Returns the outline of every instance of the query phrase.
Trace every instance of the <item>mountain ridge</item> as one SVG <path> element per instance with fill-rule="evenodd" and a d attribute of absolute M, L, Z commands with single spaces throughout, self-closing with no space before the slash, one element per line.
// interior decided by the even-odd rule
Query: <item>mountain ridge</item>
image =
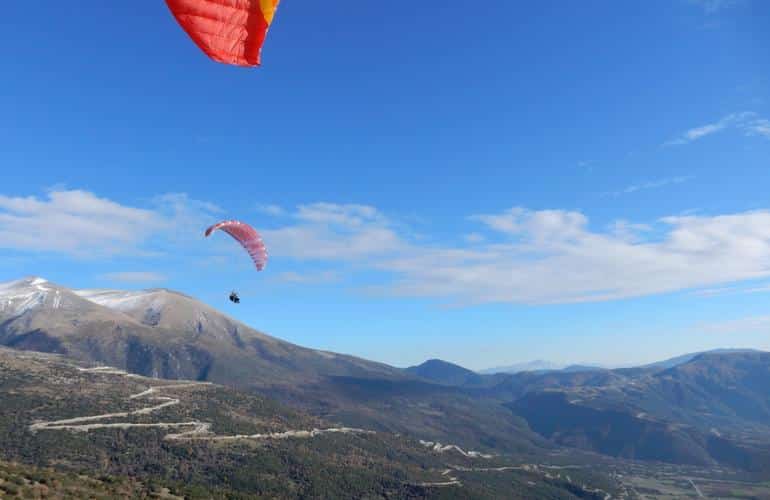
<path fill-rule="evenodd" d="M 0 344 L 23 349 L 57 352 L 83 360 L 102 362 L 141 374 L 173 378 L 206 379 L 214 377 L 221 381 L 233 383 L 243 382 L 244 378 L 278 382 L 300 378 L 308 381 L 331 375 L 367 375 L 402 378 L 404 374 L 398 369 L 352 356 L 305 348 L 265 334 L 227 316 L 187 295 L 162 289 L 129 292 L 113 290 L 72 290 L 40 278 L 34 277 L 0 284 Z"/>

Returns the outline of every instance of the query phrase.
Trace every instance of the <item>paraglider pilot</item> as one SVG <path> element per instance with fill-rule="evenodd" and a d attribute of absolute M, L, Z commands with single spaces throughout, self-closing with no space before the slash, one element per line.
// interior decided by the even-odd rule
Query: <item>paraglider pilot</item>
<path fill-rule="evenodd" d="M 261 237 L 257 231 L 249 225 L 239 221 L 233 220 L 226 220 L 209 227 L 205 232 L 205 236 L 208 237 L 218 230 L 225 232 L 235 239 L 246 250 L 253 261 L 257 270 L 261 271 L 265 268 L 268 258 L 267 250 Z M 240 304 L 240 298 L 236 292 L 232 291 L 229 297 L 230 301 L 236 304 Z"/>

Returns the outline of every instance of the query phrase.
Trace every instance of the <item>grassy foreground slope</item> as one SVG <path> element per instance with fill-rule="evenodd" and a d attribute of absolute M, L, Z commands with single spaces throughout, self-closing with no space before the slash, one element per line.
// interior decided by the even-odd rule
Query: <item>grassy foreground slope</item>
<path fill-rule="evenodd" d="M 33 466 L 0 461 L 0 498 L 54 498 L 66 500 L 88 499 L 118 499 L 141 498 L 174 499 L 179 497 L 170 494 L 169 489 L 153 484 L 146 484 L 136 480 L 107 475 L 103 475 L 98 478 L 72 472 L 67 473 L 57 471 L 51 468 L 38 468 Z"/>

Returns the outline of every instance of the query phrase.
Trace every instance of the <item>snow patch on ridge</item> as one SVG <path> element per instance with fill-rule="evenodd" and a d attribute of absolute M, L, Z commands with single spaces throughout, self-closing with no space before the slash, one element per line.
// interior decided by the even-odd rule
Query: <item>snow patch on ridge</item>
<path fill-rule="evenodd" d="M 152 298 L 153 293 L 146 291 L 121 291 L 113 290 L 94 289 L 90 290 L 76 290 L 73 292 L 82 298 L 106 307 L 122 311 L 132 309 Z M 155 302 L 162 302 L 159 299 Z"/>
<path fill-rule="evenodd" d="M 168 305 L 173 296 L 179 294 L 161 289 L 156 289 L 133 291 L 129 291 L 102 289 L 85 289 L 83 290 L 73 290 L 74 293 L 82 298 L 111 309 L 123 312 L 142 310 L 151 310 L 159 313 Z"/>
<path fill-rule="evenodd" d="M 15 316 L 19 316 L 36 307 L 44 305 L 49 293 L 51 289 L 43 285 L 48 283 L 45 279 L 35 277 L 4 283 L 0 283 L 0 312 L 7 314 L 9 313 Z"/>

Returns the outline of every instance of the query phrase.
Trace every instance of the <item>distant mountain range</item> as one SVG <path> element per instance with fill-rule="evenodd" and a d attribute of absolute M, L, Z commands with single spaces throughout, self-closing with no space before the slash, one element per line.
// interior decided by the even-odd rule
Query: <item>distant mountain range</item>
<path fill-rule="evenodd" d="M 566 366 L 551 362 L 542 360 L 536 360 L 534 361 L 525 362 L 509 365 L 480 370 L 478 373 L 485 374 L 508 373 L 513 374 L 528 371 L 537 371 L 560 370 Z"/>
<path fill-rule="evenodd" d="M 770 473 L 770 354 L 756 351 L 730 350 L 691 354 L 644 366 L 612 370 L 590 366 L 556 367 L 543 362 L 509 367 L 517 373 L 478 373 L 435 358 L 415 367 L 400 369 L 350 356 L 304 348 L 261 333 L 186 295 L 163 289 L 130 292 L 115 290 L 71 290 L 36 277 L 0 284 L 0 344 L 15 349 L 56 353 L 85 363 L 114 366 L 143 376 L 210 381 L 268 397 L 326 420 L 358 428 L 412 436 L 431 442 L 449 442 L 486 453 L 538 456 L 567 448 L 616 457 L 705 466 L 721 465 L 759 474 Z"/>
<path fill-rule="evenodd" d="M 510 365 L 480 370 L 476 373 L 483 374 L 490 374 L 505 373 L 514 374 L 528 371 L 533 372 L 558 371 L 574 372 L 583 371 L 604 370 L 609 368 L 596 365 L 580 364 L 563 365 L 543 360 L 537 360 Z M 694 352 L 678 356 L 658 362 L 626 368 L 627 369 L 649 369 L 670 368 L 687 362 L 699 355 L 707 352 L 716 353 L 747 352 L 752 352 L 752 349 L 714 349 L 716 350 Z"/>

